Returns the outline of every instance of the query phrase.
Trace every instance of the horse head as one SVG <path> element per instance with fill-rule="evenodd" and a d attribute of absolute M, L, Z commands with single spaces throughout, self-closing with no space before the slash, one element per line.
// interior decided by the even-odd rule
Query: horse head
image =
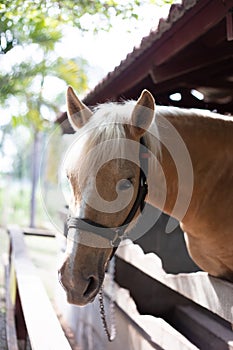
<path fill-rule="evenodd" d="M 76 141 L 72 145 L 69 151 L 65 162 L 67 175 L 71 189 L 71 195 L 70 208 L 71 218 L 69 226 L 66 251 L 64 261 L 59 271 L 61 283 L 66 291 L 68 302 L 82 306 L 93 301 L 101 286 L 110 259 L 118 243 L 114 238 L 118 228 L 124 224 L 131 213 L 138 196 L 140 181 L 140 163 L 139 159 L 140 141 L 149 127 L 154 117 L 155 102 L 149 91 L 144 90 L 136 103 L 131 101 L 123 104 L 109 103 L 101 105 L 92 111 L 78 99 L 70 86 L 67 92 L 67 100 L 68 118 L 77 135 Z M 134 224 L 140 211 L 137 207 L 129 226 Z"/>

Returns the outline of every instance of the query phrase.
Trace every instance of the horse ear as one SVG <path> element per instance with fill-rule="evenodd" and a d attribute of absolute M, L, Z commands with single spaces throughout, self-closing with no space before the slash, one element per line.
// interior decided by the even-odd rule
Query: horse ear
<path fill-rule="evenodd" d="M 69 86 L 67 90 L 67 110 L 68 118 L 72 127 L 76 130 L 80 128 L 84 125 L 86 124 L 86 123 L 92 115 L 91 111 L 85 104 L 80 101 L 74 92 L 72 88 L 72 87 Z"/>
<path fill-rule="evenodd" d="M 154 99 L 152 95 L 147 89 L 143 90 L 133 110 L 131 117 L 131 122 L 130 131 L 133 137 L 136 138 L 141 138 L 150 125 L 154 116 L 155 110 L 155 103 Z"/>

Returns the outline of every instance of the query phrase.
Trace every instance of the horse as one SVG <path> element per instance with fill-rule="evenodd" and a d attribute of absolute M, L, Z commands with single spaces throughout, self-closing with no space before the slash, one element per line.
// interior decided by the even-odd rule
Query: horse
<path fill-rule="evenodd" d="M 143 216 L 143 207 L 146 202 L 177 219 L 184 233 L 187 248 L 191 257 L 201 269 L 214 276 L 233 282 L 233 153 L 233 117 L 225 116 L 205 110 L 187 109 L 173 107 L 157 106 L 151 93 L 144 89 L 137 101 L 125 101 L 121 103 L 109 102 L 97 106 L 91 110 L 77 97 L 72 88 L 68 86 L 67 95 L 67 112 L 70 123 L 76 132 L 76 139 L 68 151 L 64 164 L 71 190 L 69 227 L 65 257 L 59 272 L 60 282 L 66 291 L 68 303 L 84 305 L 94 300 L 100 289 L 110 260 L 121 241 L 137 226 L 138 217 Z M 172 222 L 168 231 L 172 229 Z"/>

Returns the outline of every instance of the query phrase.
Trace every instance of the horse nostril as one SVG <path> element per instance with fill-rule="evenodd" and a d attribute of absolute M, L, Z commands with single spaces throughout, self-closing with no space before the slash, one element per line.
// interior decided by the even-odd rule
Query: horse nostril
<path fill-rule="evenodd" d="M 98 286 L 98 279 L 92 276 L 88 278 L 88 284 L 86 289 L 84 293 L 85 298 L 86 297 L 89 296 L 94 292 L 97 290 Z"/>

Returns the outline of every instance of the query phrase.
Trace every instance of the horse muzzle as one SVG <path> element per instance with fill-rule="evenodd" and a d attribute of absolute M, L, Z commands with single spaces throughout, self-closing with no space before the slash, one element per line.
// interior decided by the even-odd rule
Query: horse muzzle
<path fill-rule="evenodd" d="M 60 269 L 59 268 L 58 275 L 59 281 L 66 293 L 67 301 L 71 304 L 82 306 L 92 302 L 95 298 L 99 291 L 103 281 L 103 277 L 96 275 L 91 275 L 80 273 L 75 272 L 75 274 L 71 274 L 69 270 L 69 264 L 66 260 Z"/>

